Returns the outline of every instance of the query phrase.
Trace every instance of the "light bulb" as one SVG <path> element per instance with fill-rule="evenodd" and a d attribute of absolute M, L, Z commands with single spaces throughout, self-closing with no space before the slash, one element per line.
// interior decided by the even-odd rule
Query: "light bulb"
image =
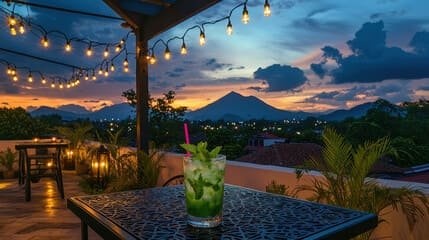
<path fill-rule="evenodd" d="M 51 84 L 51 88 L 55 88 L 56 86 L 54 82 L 52 83 Z"/>
<path fill-rule="evenodd" d="M 123 71 L 124 69 L 124 72 L 128 73 L 129 72 L 129 68 L 128 67 L 124 67 Z"/>
<path fill-rule="evenodd" d="M 151 54 L 148 52 L 146 56 L 146 59 L 149 60 L 151 59 Z"/>
<path fill-rule="evenodd" d="M 123 45 L 119 44 L 115 47 L 115 52 L 120 52 L 122 48 L 122 46 Z"/>
<path fill-rule="evenodd" d="M 67 83 L 66 88 L 70 88 L 71 86 L 71 84 L 69 83 Z"/>
<path fill-rule="evenodd" d="M 77 79 L 76 81 L 76 85 L 79 85 L 80 83 L 80 79 Z"/>
<path fill-rule="evenodd" d="M 203 31 L 200 31 L 200 37 L 199 42 L 201 46 L 205 45 L 206 41 L 205 34 Z"/>
<path fill-rule="evenodd" d="M 187 54 L 187 50 L 185 42 L 182 43 L 180 54 L 181 52 L 182 55 L 186 55 Z"/>
<path fill-rule="evenodd" d="M 93 72 L 92 76 L 92 80 L 94 80 L 94 82 L 97 78 L 94 72 Z"/>
<path fill-rule="evenodd" d="M 41 42 L 42 46 L 46 48 L 50 47 L 49 46 L 49 42 L 47 36 L 46 35 L 42 38 Z"/>
<path fill-rule="evenodd" d="M 264 9 L 264 16 L 269 17 L 267 16 L 271 16 L 271 12 L 270 5 L 268 0 L 265 0 Z"/>
<path fill-rule="evenodd" d="M 45 78 L 43 77 L 42 76 L 41 82 L 42 84 L 46 84 L 47 82 Z"/>
<path fill-rule="evenodd" d="M 63 89 L 64 87 L 65 86 L 61 83 L 59 86 L 60 89 Z"/>
<path fill-rule="evenodd" d="M 12 78 L 12 80 L 16 82 L 17 81 L 19 80 L 17 75 L 15 73 Z"/>
<path fill-rule="evenodd" d="M 110 68 L 110 71 L 113 72 L 115 71 L 115 67 L 112 61 Z"/>
<path fill-rule="evenodd" d="M 31 74 L 31 72 L 28 76 L 28 82 L 32 83 L 33 82 L 33 78 Z"/>
<path fill-rule="evenodd" d="M 71 84 L 71 87 L 75 87 L 76 85 L 73 81 Z"/>
<path fill-rule="evenodd" d="M 88 57 L 92 56 L 93 52 L 91 47 L 90 45 L 86 51 L 86 54 Z"/>
<path fill-rule="evenodd" d="M 104 73 L 104 76 L 107 77 L 109 76 L 109 73 L 107 63 L 106 66 Z"/>
<path fill-rule="evenodd" d="M 157 60 L 153 52 L 151 56 L 150 55 L 149 63 L 153 65 L 154 64 L 155 64 Z"/>
<path fill-rule="evenodd" d="M 121 39 L 120 42 L 121 45 L 125 44 L 125 40 L 123 39 Z"/>
<path fill-rule="evenodd" d="M 13 16 L 15 15 L 11 15 L 8 19 L 9 25 L 13 25 L 12 26 L 17 24 L 17 21 L 15 17 Z"/>
<path fill-rule="evenodd" d="M 6 73 L 7 71 L 7 75 L 11 75 L 12 74 L 12 70 L 8 65 L 7 69 Z"/>
<path fill-rule="evenodd" d="M 10 33 L 12 36 L 16 36 L 17 34 L 17 33 L 16 29 L 14 25 L 10 25 Z"/>
<path fill-rule="evenodd" d="M 109 50 L 107 46 L 104 51 L 103 55 L 106 59 L 109 55 Z"/>
<path fill-rule="evenodd" d="M 71 47 L 70 41 L 67 41 L 65 46 L 65 50 L 66 52 L 70 52 L 72 48 Z"/>
<path fill-rule="evenodd" d="M 16 75 L 16 69 L 12 68 L 11 71 L 11 75 Z"/>
<path fill-rule="evenodd" d="M 168 45 L 165 50 L 164 55 L 165 60 L 170 60 L 171 58 L 171 53 L 168 47 Z"/>
<path fill-rule="evenodd" d="M 126 67 L 130 64 L 129 63 L 127 59 L 126 57 L 123 63 L 123 66 Z"/>
<path fill-rule="evenodd" d="M 25 31 L 25 27 L 22 21 L 21 21 L 19 25 L 19 30 L 20 34 L 24 34 L 26 30 Z"/>
<path fill-rule="evenodd" d="M 100 66 L 98 73 L 100 75 L 104 74 L 103 73 L 103 71 L 101 67 Z"/>
<path fill-rule="evenodd" d="M 230 20 L 228 20 L 227 29 L 226 31 L 228 35 L 232 35 L 233 31 L 233 29 L 232 24 Z"/>
<path fill-rule="evenodd" d="M 244 24 L 248 24 L 250 20 L 249 14 L 247 9 L 247 5 L 245 3 L 243 10 L 242 17 L 242 21 Z"/>
<path fill-rule="evenodd" d="M 88 72 L 84 78 L 84 80 L 87 80 L 85 81 L 89 80 L 89 77 Z"/>

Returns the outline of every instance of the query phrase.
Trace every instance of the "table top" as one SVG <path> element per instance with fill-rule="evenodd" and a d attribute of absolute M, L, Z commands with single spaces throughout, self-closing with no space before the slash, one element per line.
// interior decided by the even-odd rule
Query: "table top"
<path fill-rule="evenodd" d="M 15 144 L 15 148 L 16 150 L 32 148 L 47 148 L 62 147 L 66 147 L 69 145 L 69 141 L 65 140 L 60 141 L 62 142 L 41 141 L 37 142 L 31 141 L 26 142 L 22 142 Z"/>
<path fill-rule="evenodd" d="M 99 234 L 110 239 L 198 239 L 202 238 L 229 239 L 348 239 L 373 228 L 377 226 L 377 215 L 300 200 L 225 184 L 225 191 L 223 217 L 222 225 L 213 229 L 197 229 L 187 225 L 183 185 L 169 187 L 157 188 L 69 198 L 66 206 L 71 210 Z"/>

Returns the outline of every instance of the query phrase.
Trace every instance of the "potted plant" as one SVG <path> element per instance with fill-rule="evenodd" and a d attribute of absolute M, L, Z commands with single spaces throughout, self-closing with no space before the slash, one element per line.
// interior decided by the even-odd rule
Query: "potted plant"
<path fill-rule="evenodd" d="M 14 178 L 15 177 L 15 173 L 13 169 L 13 165 L 15 161 L 16 156 L 16 152 L 14 152 L 9 148 L 6 149 L 8 150 L 0 152 L 0 162 L 6 169 L 3 173 L 3 177 L 6 179 Z"/>

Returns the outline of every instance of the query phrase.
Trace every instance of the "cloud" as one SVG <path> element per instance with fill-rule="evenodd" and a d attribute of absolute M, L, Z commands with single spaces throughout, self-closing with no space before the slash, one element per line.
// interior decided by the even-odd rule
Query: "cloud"
<path fill-rule="evenodd" d="M 319 64 L 313 63 L 310 66 L 311 70 L 320 78 L 323 79 L 326 73 L 326 72 L 323 68 L 323 64 Z"/>
<path fill-rule="evenodd" d="M 418 90 L 429 91 L 429 86 L 422 86 L 418 88 Z"/>
<path fill-rule="evenodd" d="M 342 92 L 337 91 L 325 92 L 326 91 L 322 92 L 312 96 L 312 97 L 307 98 L 302 102 L 311 103 L 316 103 L 320 101 L 321 100 L 330 100 L 335 99 L 335 97 L 339 95 Z"/>
<path fill-rule="evenodd" d="M 252 87 L 248 87 L 247 89 L 252 90 L 259 92 L 263 91 L 264 89 L 264 88 L 256 86 L 250 86 Z"/>
<path fill-rule="evenodd" d="M 238 66 L 234 67 L 230 67 L 227 69 L 228 71 L 237 70 L 245 69 L 245 67 L 243 66 Z"/>
<path fill-rule="evenodd" d="M 3 102 L 0 104 L 5 105 L 9 105 L 9 103 L 7 102 Z"/>
<path fill-rule="evenodd" d="M 268 87 L 266 89 L 267 92 L 290 91 L 295 89 L 301 86 L 308 81 L 304 74 L 304 73 L 301 69 L 287 65 L 274 64 L 265 68 L 258 68 L 253 74 L 255 79 L 263 80 L 267 83 Z"/>
<path fill-rule="evenodd" d="M 99 100 L 84 100 L 85 103 L 98 103 L 101 101 Z"/>
<path fill-rule="evenodd" d="M 352 52 L 351 56 L 343 57 L 338 49 L 328 46 L 322 48 L 323 55 L 325 59 L 313 66 L 312 70 L 320 76 L 324 76 L 322 66 L 316 66 L 326 64 L 327 59 L 333 59 L 339 66 L 328 73 L 332 76 L 332 82 L 338 84 L 356 82 L 364 83 L 379 82 L 391 79 L 399 79 L 403 80 L 420 79 L 429 77 L 429 45 L 428 41 L 429 37 L 427 32 L 417 32 L 414 36 L 410 44 L 414 48 L 414 52 L 407 52 L 398 47 L 386 47 L 386 32 L 382 21 L 363 24 L 362 28 L 355 34 L 355 38 L 347 42 L 347 44 Z"/>
<path fill-rule="evenodd" d="M 220 63 L 214 58 L 209 58 L 211 59 L 207 59 L 204 64 L 208 69 L 209 70 L 213 71 L 227 69 L 233 66 L 232 64 Z"/>

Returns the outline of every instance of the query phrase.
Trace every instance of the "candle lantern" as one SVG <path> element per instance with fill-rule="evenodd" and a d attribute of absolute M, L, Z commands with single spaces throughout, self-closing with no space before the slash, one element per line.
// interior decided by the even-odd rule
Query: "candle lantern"
<path fill-rule="evenodd" d="M 97 157 L 92 159 L 92 175 L 97 178 L 97 180 L 99 184 L 103 184 L 106 176 L 108 172 L 108 167 L 110 155 L 108 150 L 104 145 L 100 145 L 100 146 L 97 150 L 96 156 Z"/>

